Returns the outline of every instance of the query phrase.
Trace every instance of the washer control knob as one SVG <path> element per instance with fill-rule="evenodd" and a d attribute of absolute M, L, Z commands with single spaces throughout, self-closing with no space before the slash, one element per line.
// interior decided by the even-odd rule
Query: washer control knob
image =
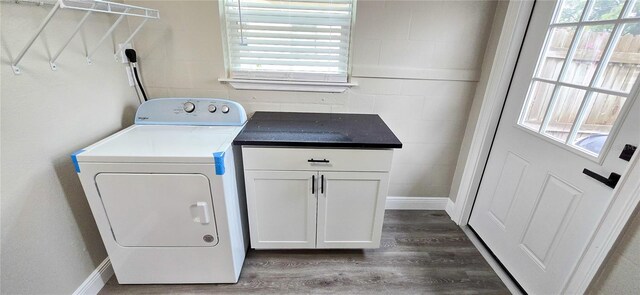
<path fill-rule="evenodd" d="M 217 108 L 215 105 L 212 104 L 208 106 L 208 110 L 211 114 L 212 113 L 216 112 Z"/>
<path fill-rule="evenodd" d="M 192 113 L 195 109 L 195 105 L 191 102 L 185 102 L 183 106 L 184 111 L 188 113 Z"/>
<path fill-rule="evenodd" d="M 229 108 L 227 105 L 223 105 L 221 108 L 221 111 L 224 113 L 228 113 L 230 109 Z"/>

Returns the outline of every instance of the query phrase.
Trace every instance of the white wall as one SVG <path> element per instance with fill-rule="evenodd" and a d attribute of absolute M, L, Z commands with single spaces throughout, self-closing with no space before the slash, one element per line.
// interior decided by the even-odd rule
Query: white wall
<path fill-rule="evenodd" d="M 618 241 L 616 246 L 612 250 L 599 275 L 595 278 L 589 291 L 590 294 L 617 294 L 621 295 L 626 294 L 638 294 L 640 291 L 640 215 L 637 211 L 634 217 L 631 218 L 625 231 Z"/>
<path fill-rule="evenodd" d="M 443 197 L 448 196 L 469 109 L 474 95 L 496 3 L 492 1 L 375 1 L 359 0 L 353 42 L 353 81 L 360 85 L 340 94 L 267 91 L 238 91 L 216 81 L 219 77 L 226 77 L 217 1 L 125 1 L 130 4 L 152 7 L 160 10 L 161 20 L 150 25 L 135 40 L 135 46 L 141 58 L 142 75 L 151 97 L 184 96 L 197 96 L 230 98 L 241 102 L 250 114 L 257 110 L 323 112 L 377 113 L 383 118 L 404 144 L 403 150 L 397 151 L 392 171 L 389 195 Z M 137 23 L 131 21 L 130 28 L 134 28 Z"/>
<path fill-rule="evenodd" d="M 50 24 L 42 38 L 38 39 L 21 64 L 23 74 L 17 77 L 13 74 L 9 65 L 52 6 L 38 7 L 34 5 L 1 2 L 1 11 L 1 123 L 1 290 L 2 294 L 71 294 L 107 255 L 105 251 L 83 192 L 69 156 L 72 152 L 88 145 L 131 123 L 137 100 L 126 79 L 123 66 L 113 60 L 113 45 L 109 39 L 95 56 L 95 64 L 88 67 L 84 58 L 87 47 L 91 48 L 114 19 L 103 15 L 92 17 L 83 30 L 60 57 L 58 72 L 52 72 L 47 61 L 60 47 L 84 13 L 75 11 L 61 11 Z M 118 34 L 121 39 L 128 28 L 122 26 L 123 31 Z"/>
<path fill-rule="evenodd" d="M 479 117 L 482 104 L 486 96 L 491 94 L 487 92 L 488 83 L 492 68 L 496 57 L 496 53 L 506 14 L 509 3 L 508 1 L 502 1 L 497 4 L 490 35 L 486 46 L 485 55 L 483 61 L 481 74 L 468 116 L 464 136 L 462 141 L 455 171 L 452 181 L 452 185 L 449 197 L 455 203 L 458 194 L 465 166 L 469 160 L 473 161 L 474 159 L 469 159 L 469 155 L 471 144 Z"/>

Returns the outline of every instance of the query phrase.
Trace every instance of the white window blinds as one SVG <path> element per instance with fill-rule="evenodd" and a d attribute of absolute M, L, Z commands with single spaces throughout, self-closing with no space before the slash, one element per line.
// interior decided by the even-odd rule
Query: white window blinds
<path fill-rule="evenodd" d="M 353 0 L 223 0 L 228 42 L 228 59 L 231 78 L 332 82 L 347 82 L 347 77 L 350 37 L 353 9 Z"/>

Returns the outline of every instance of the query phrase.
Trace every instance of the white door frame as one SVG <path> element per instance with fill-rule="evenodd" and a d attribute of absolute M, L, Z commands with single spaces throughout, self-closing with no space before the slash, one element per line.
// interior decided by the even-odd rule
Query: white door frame
<path fill-rule="evenodd" d="M 481 103 L 475 128 L 467 131 L 464 138 L 471 136 L 468 154 L 462 156 L 467 158 L 464 166 L 456 168 L 462 175 L 454 203 L 447 205 L 447 212 L 455 223 L 461 226 L 466 225 L 469 219 L 471 210 L 476 196 L 494 137 L 512 78 L 534 4 L 534 0 L 510 0 L 508 5 L 499 36 L 497 47 L 494 53 L 494 59 L 488 73 L 482 72 L 480 81 L 487 79 L 485 91 L 479 98 L 477 93 L 474 103 Z M 464 160 L 460 156 L 458 161 Z"/>
<path fill-rule="evenodd" d="M 456 168 L 461 170 L 461 177 L 456 196 L 456 201 L 447 206 L 447 212 L 455 223 L 461 226 L 467 225 L 493 141 L 523 40 L 533 7 L 533 0 L 518 1 L 510 0 L 500 33 L 497 46 L 488 76 L 480 77 L 487 80 L 487 85 L 482 97 L 476 125 L 470 134 L 464 134 L 471 137 L 468 155 L 463 155 L 466 159 L 465 166 Z M 623 174 L 623 178 L 613 192 L 613 200 L 605 212 L 604 218 L 600 222 L 585 251 L 564 288 L 564 293 L 577 294 L 585 293 L 640 201 L 640 157 L 636 153 Z"/>

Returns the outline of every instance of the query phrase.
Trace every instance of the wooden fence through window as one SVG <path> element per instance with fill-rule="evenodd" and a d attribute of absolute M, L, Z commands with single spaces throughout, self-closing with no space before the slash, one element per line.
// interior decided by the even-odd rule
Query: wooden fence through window
<path fill-rule="evenodd" d="M 601 83 L 596 87 L 624 92 L 629 92 L 640 72 L 640 35 L 628 34 L 621 36 L 613 54 L 606 68 Z M 610 32 L 598 32 L 590 31 L 582 34 L 573 59 L 562 81 L 574 84 L 588 86 L 593 76 L 609 36 Z M 608 133 L 616 119 L 627 97 L 595 93 L 592 105 L 587 108 L 588 114 L 584 123 L 580 128 L 577 136 L 578 140 L 592 134 Z M 576 117 L 586 92 L 575 88 L 561 87 L 547 130 L 548 133 L 559 138 L 566 138 Z M 560 28 L 555 30 L 543 64 L 536 76 L 548 79 L 556 79 L 563 64 L 573 36 L 573 30 L 566 28 Z M 532 95 L 528 113 L 523 123 L 532 126 L 540 126 L 545 114 L 553 89 L 553 85 L 539 83 L 531 88 Z"/>

